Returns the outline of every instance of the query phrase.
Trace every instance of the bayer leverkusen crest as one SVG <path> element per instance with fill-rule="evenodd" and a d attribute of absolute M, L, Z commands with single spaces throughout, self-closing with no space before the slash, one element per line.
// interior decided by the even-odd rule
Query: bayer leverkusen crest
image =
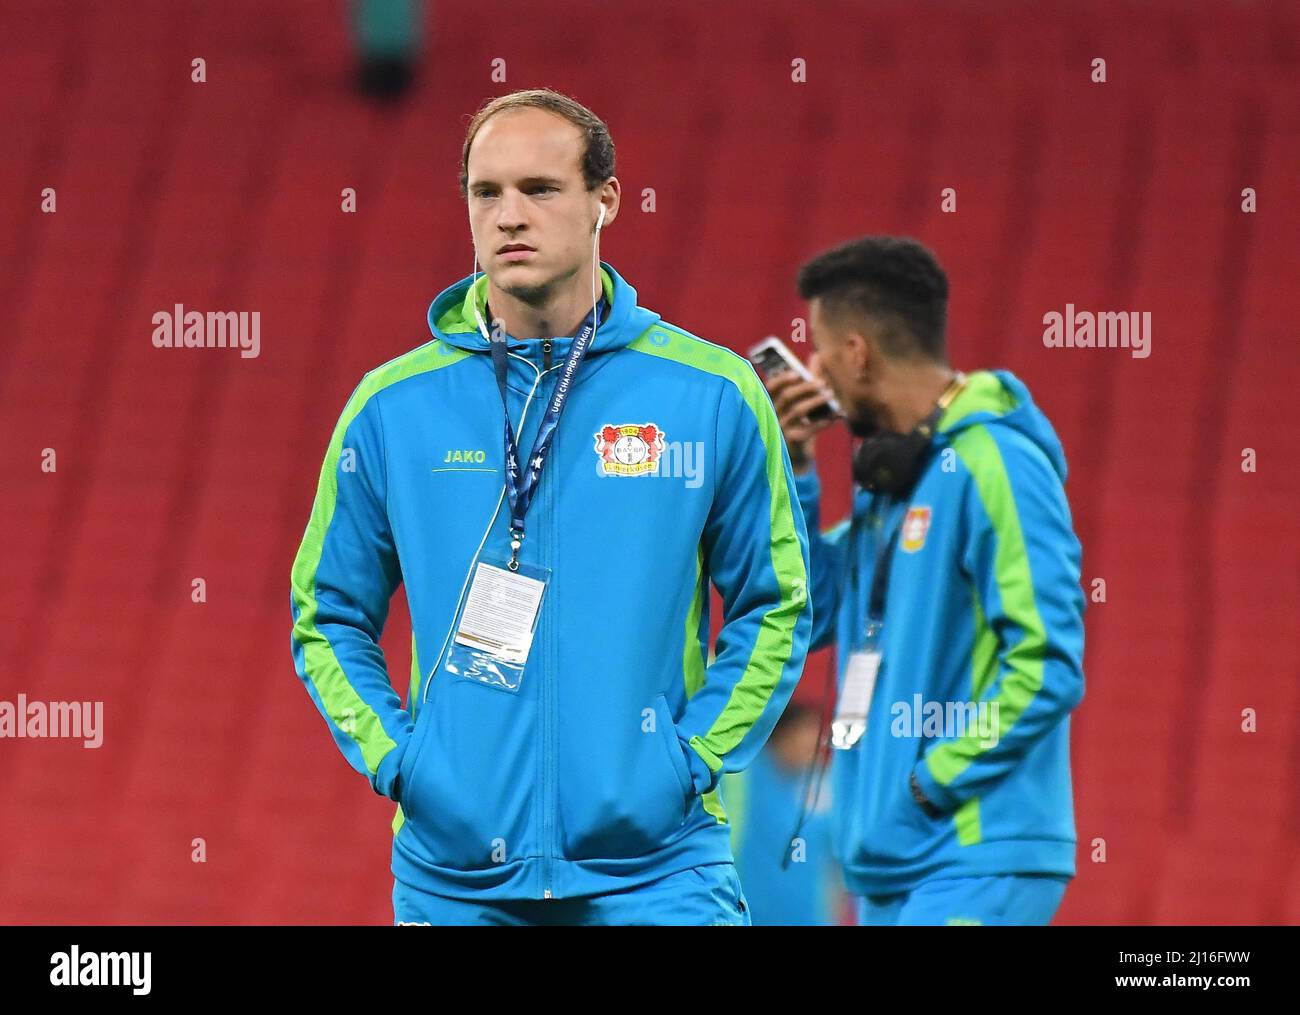
<path fill-rule="evenodd" d="M 929 506 L 910 507 L 904 519 L 901 532 L 902 542 L 901 548 L 905 552 L 911 553 L 919 551 L 924 545 L 932 517 L 932 510 Z"/>
<path fill-rule="evenodd" d="M 659 459 L 664 449 L 664 434 L 654 423 L 641 424 L 605 425 L 596 435 L 595 451 L 601 457 L 604 474 L 608 476 L 638 476 L 657 472 Z"/>

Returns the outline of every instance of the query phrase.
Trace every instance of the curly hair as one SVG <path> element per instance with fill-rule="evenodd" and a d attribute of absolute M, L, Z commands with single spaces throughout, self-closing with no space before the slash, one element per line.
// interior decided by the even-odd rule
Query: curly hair
<path fill-rule="evenodd" d="M 825 315 L 838 324 L 867 316 L 881 323 L 880 344 L 885 355 L 894 358 L 912 359 L 920 357 L 946 364 L 945 337 L 949 280 L 930 250 L 909 237 L 870 236 L 853 240 L 818 255 L 803 265 L 798 274 L 798 292 L 805 301 L 820 298 Z"/>

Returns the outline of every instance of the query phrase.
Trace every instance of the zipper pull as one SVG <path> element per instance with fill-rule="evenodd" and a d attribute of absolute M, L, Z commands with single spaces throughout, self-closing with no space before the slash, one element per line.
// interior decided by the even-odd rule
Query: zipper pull
<path fill-rule="evenodd" d="M 542 347 L 543 351 L 543 370 L 550 370 L 552 363 L 552 342 L 550 338 L 544 339 Z"/>

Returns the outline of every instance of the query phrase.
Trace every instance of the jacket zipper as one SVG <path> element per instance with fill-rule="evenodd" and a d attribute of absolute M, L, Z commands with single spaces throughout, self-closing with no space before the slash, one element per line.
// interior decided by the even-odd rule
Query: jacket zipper
<path fill-rule="evenodd" d="M 547 773 L 548 763 L 546 747 L 546 725 L 547 683 L 544 678 L 547 667 L 544 665 L 542 690 L 543 694 L 543 734 L 541 738 L 543 755 L 542 764 L 543 845 L 544 852 L 543 863 L 544 898 L 549 899 L 553 897 L 550 885 L 550 853 L 548 829 L 549 819 L 549 811 L 546 791 L 548 783 Z M 523 425 L 532 400 L 539 387 L 545 371 L 537 371 L 536 365 L 526 358 L 510 354 L 513 358 L 520 359 L 537 373 L 524 404 L 518 427 L 519 438 L 523 439 L 525 435 Z M 539 553 L 539 559 L 544 567 L 548 564 L 544 551 L 545 540 L 542 540 L 543 548 Z M 547 499 L 544 493 L 543 498 L 544 505 Z"/>
<path fill-rule="evenodd" d="M 556 817 L 552 800 L 558 775 L 558 763 L 554 751 L 555 729 L 555 690 L 551 682 L 553 668 L 553 625 L 556 615 L 554 605 L 554 584 L 550 590 L 549 614 L 542 654 L 543 736 L 544 763 L 543 768 L 543 797 L 544 899 L 554 899 L 552 890 Z M 543 506 L 545 510 L 545 533 L 541 552 L 544 566 L 550 568 L 555 537 L 554 506 L 552 492 L 556 483 L 553 478 L 543 492 Z M 557 427 L 551 453 L 558 461 L 560 435 Z M 545 362 L 550 363 L 550 339 L 543 344 Z"/>
<path fill-rule="evenodd" d="M 543 351 L 543 370 L 544 372 L 550 369 L 552 364 L 552 340 L 548 338 L 543 341 L 542 347 Z"/>

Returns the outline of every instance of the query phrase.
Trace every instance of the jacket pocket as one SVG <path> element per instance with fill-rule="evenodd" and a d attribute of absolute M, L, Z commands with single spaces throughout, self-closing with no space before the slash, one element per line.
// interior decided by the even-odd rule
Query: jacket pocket
<path fill-rule="evenodd" d="M 406 815 L 409 809 L 408 802 L 409 796 L 408 789 L 410 780 L 422 742 L 422 738 L 428 724 L 429 704 L 424 702 L 418 711 L 411 735 L 399 764 L 397 790 L 397 801 Z"/>
<path fill-rule="evenodd" d="M 665 697 L 662 693 L 656 697 L 657 730 L 668 752 L 670 764 L 678 780 L 684 799 L 688 799 L 693 790 L 693 783 L 688 763 L 683 754 L 683 747 Z"/>
<path fill-rule="evenodd" d="M 643 856 L 665 847 L 685 824 L 691 804 L 689 771 L 665 697 L 658 694 L 653 701 L 654 727 L 648 729 L 647 714 L 632 710 L 628 718 L 603 725 L 599 757 L 588 755 L 579 762 L 566 766 L 559 783 L 562 856 L 569 859 L 623 859 Z"/>
<path fill-rule="evenodd" d="M 540 853 L 534 818 L 537 774 L 535 705 L 519 697 L 440 674 L 418 718 L 409 763 L 405 757 L 399 768 L 403 775 L 402 803 L 408 847 L 432 865 L 462 871 L 485 870 Z"/>

